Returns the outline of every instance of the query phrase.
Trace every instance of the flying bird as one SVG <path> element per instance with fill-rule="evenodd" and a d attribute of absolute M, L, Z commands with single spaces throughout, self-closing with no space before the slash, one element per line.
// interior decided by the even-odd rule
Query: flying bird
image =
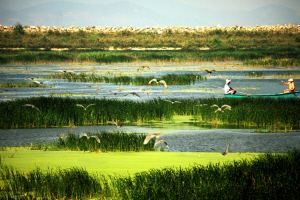
<path fill-rule="evenodd" d="M 211 108 L 215 108 L 213 107 L 217 108 L 215 111 L 215 113 L 220 112 L 224 112 L 226 110 L 231 110 L 232 107 L 228 105 L 225 104 L 220 107 L 217 105 L 215 104 L 211 106 Z"/>
<path fill-rule="evenodd" d="M 158 140 L 160 137 L 160 133 L 151 133 L 153 134 L 148 134 L 145 139 L 143 143 L 144 145 L 148 144 L 151 139 L 155 138 L 155 140 Z"/>
<path fill-rule="evenodd" d="M 166 81 L 162 80 L 161 80 L 157 82 L 159 83 L 157 84 L 160 84 L 164 86 L 164 87 L 168 87 Z"/>
<path fill-rule="evenodd" d="M 82 108 L 86 111 L 89 107 L 94 106 L 97 104 L 90 104 L 86 106 L 86 107 L 81 104 L 76 104 L 76 106 Z"/>
<path fill-rule="evenodd" d="M 83 138 L 88 139 L 91 138 L 85 133 L 81 133 L 79 137 L 79 139 L 85 139 Z"/>
<path fill-rule="evenodd" d="M 205 69 L 205 71 L 209 74 L 211 74 L 217 70 L 212 69 L 214 70 L 209 70 Z"/>
<path fill-rule="evenodd" d="M 43 83 L 43 82 L 35 80 L 33 80 L 33 83 L 35 83 L 39 85 L 42 85 Z"/>
<path fill-rule="evenodd" d="M 23 107 L 29 107 L 33 109 L 34 109 L 40 113 L 41 112 L 39 108 L 32 104 L 24 104 Z"/>
<path fill-rule="evenodd" d="M 154 145 L 154 149 L 158 150 L 162 150 L 169 149 L 169 147 L 166 141 L 162 140 L 156 140 L 155 144 Z"/>
<path fill-rule="evenodd" d="M 151 79 L 148 83 L 150 85 L 153 83 L 159 84 L 158 83 L 157 79 L 153 78 L 155 79 Z"/>
<path fill-rule="evenodd" d="M 99 137 L 95 136 L 90 136 L 90 139 L 94 139 L 96 142 L 100 144 L 100 140 Z"/>
<path fill-rule="evenodd" d="M 178 101 L 164 100 L 162 101 L 168 102 L 172 104 L 179 103 L 183 103 L 179 101 Z"/>
<path fill-rule="evenodd" d="M 222 155 L 225 156 L 229 153 L 229 144 L 226 144 L 224 152 L 222 152 Z"/>

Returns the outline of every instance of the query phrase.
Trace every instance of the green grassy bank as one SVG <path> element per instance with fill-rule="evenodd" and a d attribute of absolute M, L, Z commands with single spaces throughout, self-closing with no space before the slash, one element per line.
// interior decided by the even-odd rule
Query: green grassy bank
<path fill-rule="evenodd" d="M 53 157 L 54 152 L 28 151 L 17 152 L 13 158 L 6 156 L 13 152 L 1 153 L 1 174 L 0 195 L 2 199 L 37 198 L 55 199 L 59 198 L 78 199 L 199 199 L 268 199 L 272 198 L 287 199 L 297 199 L 299 195 L 300 171 L 300 155 L 297 151 L 284 154 L 269 154 L 260 156 L 245 160 L 234 159 L 229 162 L 224 164 L 224 160 L 229 161 L 231 156 L 237 156 L 231 153 L 227 157 L 213 153 L 161 153 L 156 152 L 148 153 L 129 153 L 118 155 L 120 153 L 106 154 L 108 157 L 102 154 L 90 153 L 76 152 L 60 152 Z M 102 175 L 107 173 L 100 168 L 106 164 L 110 164 L 104 168 L 112 170 L 116 165 L 124 170 L 129 164 L 136 163 L 135 167 L 129 167 L 135 172 L 143 170 L 142 165 L 156 165 L 152 170 L 124 176 L 117 175 L 109 176 Z M 218 164 L 214 161 L 207 165 L 206 158 L 215 159 L 223 164 Z M 91 165 L 103 173 L 97 175 L 91 171 Z M 54 161 L 59 162 L 60 169 L 52 169 L 56 166 Z M 27 165 L 35 162 L 42 164 L 38 170 L 35 164 Z M 192 165 L 188 165 L 192 162 L 183 162 L 190 158 L 194 161 Z M 83 161 L 87 168 L 83 168 L 79 163 Z M 51 169 L 43 167 L 46 159 L 46 166 L 51 165 Z M 105 158 L 114 162 L 112 163 L 104 162 Z M 158 169 L 168 162 L 165 169 Z M 180 165 L 175 166 L 177 161 L 181 161 Z M 62 154 L 68 155 L 61 159 Z M 9 163 L 13 168 L 7 167 Z M 72 154 L 78 154 L 74 158 Z"/>
<path fill-rule="evenodd" d="M 55 51 L 23 50 L 16 51 L 6 50 L 0 50 L 0 63 L 44 63 L 69 62 L 82 63 L 86 62 L 93 63 L 115 63 L 144 62 L 177 63 L 205 62 L 222 61 L 240 61 L 246 65 L 267 66 L 299 66 L 300 60 L 300 50 L 296 47 L 285 47 L 278 46 L 274 47 L 241 49 L 223 49 L 203 51 L 195 50 L 167 51 L 104 51 L 86 50 L 87 51 L 76 50 L 61 51 L 59 52 Z"/>

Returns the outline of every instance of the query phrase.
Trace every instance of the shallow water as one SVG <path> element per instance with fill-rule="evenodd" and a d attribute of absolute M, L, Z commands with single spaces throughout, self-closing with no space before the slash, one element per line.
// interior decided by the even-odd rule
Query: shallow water
<path fill-rule="evenodd" d="M 209 76 L 200 66 L 151 66 L 150 70 L 137 71 L 138 66 L 101 65 L 6 65 L 0 66 L 0 82 L 20 82 L 29 81 L 25 78 L 33 77 L 40 81 L 43 81 L 47 88 L 0 88 L 0 100 L 4 101 L 20 98 L 43 96 L 52 96 L 94 98 L 109 98 L 120 99 L 143 100 L 151 99 L 159 97 L 162 98 L 198 98 L 223 97 L 223 86 L 226 78 L 231 78 L 232 82 L 231 86 L 235 88 L 238 92 L 250 94 L 255 94 L 268 93 L 272 94 L 282 92 L 286 87 L 279 80 L 287 80 L 290 76 L 294 77 L 296 86 L 300 84 L 300 70 L 275 68 L 276 69 L 262 69 L 230 70 L 220 67 L 215 67 L 216 71 Z M 192 85 L 178 85 L 165 88 L 161 86 L 144 86 L 122 85 L 116 85 L 109 83 L 91 83 L 69 82 L 65 80 L 52 80 L 46 79 L 46 76 L 66 69 L 71 70 L 77 73 L 84 72 L 92 73 L 109 76 L 114 75 L 141 76 L 153 76 L 158 77 L 167 74 L 173 73 L 177 74 L 194 73 L 207 76 L 208 80 L 204 81 L 198 81 Z M 141 98 L 127 94 L 131 92 L 137 92 Z M 252 73 L 262 73 L 261 76 L 255 77 L 248 75 Z"/>
<path fill-rule="evenodd" d="M 57 139 L 60 134 L 66 134 L 70 133 L 79 134 L 84 132 L 91 133 L 96 133 L 100 131 L 117 132 L 153 133 L 158 132 L 162 133 L 162 137 L 169 145 L 170 151 L 185 152 L 223 152 L 226 144 L 230 144 L 230 152 L 285 152 L 294 149 L 300 149 L 300 132 L 286 133 L 255 133 L 254 130 L 248 129 L 195 129 L 195 127 L 188 129 L 167 129 L 132 126 L 127 126 L 119 128 L 111 126 L 82 126 L 84 127 L 68 128 L 57 128 L 35 129 L 7 129 L 9 130 L 0 129 L 0 146 L 24 146 L 33 144 L 50 142 Z"/>
<path fill-rule="evenodd" d="M 47 88 L 0 88 L 0 101 L 14 100 L 20 98 L 46 96 L 62 96 L 90 98 L 105 98 L 139 100 L 146 100 L 156 98 L 196 98 L 223 97 L 223 86 L 226 78 L 232 78 L 232 86 L 240 92 L 250 94 L 271 93 L 279 93 L 285 88 L 279 80 L 287 80 L 290 76 L 294 77 L 296 86 L 300 84 L 300 70 L 279 68 L 275 68 L 238 70 L 233 68 L 229 70 L 221 66 L 212 66 L 217 71 L 210 76 L 204 71 L 205 67 L 212 67 L 208 65 L 202 66 L 151 66 L 151 69 L 141 72 L 137 71 L 138 66 L 100 65 L 2 65 L 0 68 L 0 82 L 20 82 L 29 81 L 25 78 L 33 77 L 40 81 L 43 81 Z M 10 129 L 8 130 L 0 129 L 0 146 L 20 146 L 52 141 L 56 139 L 59 134 L 90 132 L 107 131 L 115 132 L 120 131 L 128 132 L 149 133 L 158 132 L 162 133 L 162 138 L 167 141 L 170 147 L 170 151 L 196 151 L 219 152 L 223 151 L 226 144 L 230 144 L 230 151 L 237 152 L 282 152 L 295 148 L 300 149 L 300 132 L 286 133 L 257 133 L 253 130 L 247 129 L 212 129 L 202 128 L 189 124 L 171 125 L 170 124 L 150 124 L 143 126 L 125 126 L 119 129 L 112 126 L 97 126 L 66 128 L 26 129 Z M 169 86 L 167 89 L 160 86 L 148 86 L 116 85 L 108 83 L 89 83 L 69 82 L 65 80 L 49 80 L 44 77 L 65 69 L 75 71 L 76 73 L 85 72 L 108 76 L 117 75 L 142 76 L 160 76 L 171 73 L 181 74 L 190 73 L 195 73 L 207 76 L 208 80 L 204 81 L 198 81 L 193 85 Z M 127 94 L 134 91 L 138 93 L 141 98 Z M 257 77 L 249 75 L 253 73 L 262 74 Z"/>

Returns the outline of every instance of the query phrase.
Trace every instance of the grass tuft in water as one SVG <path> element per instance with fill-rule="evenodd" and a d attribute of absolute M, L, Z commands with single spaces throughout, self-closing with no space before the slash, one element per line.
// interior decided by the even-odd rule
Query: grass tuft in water
<path fill-rule="evenodd" d="M 116 132 L 118 133 L 100 132 L 95 134 L 87 133 L 79 135 L 72 134 L 62 135 L 52 144 L 41 147 L 48 150 L 54 149 L 55 150 L 70 150 L 93 151 L 99 151 L 103 152 L 114 151 L 153 151 L 154 142 L 150 141 L 147 145 L 144 145 L 143 142 L 146 136 L 145 134 L 128 133 Z"/>
<path fill-rule="evenodd" d="M 131 84 L 136 85 L 148 85 L 148 82 L 152 79 L 156 78 L 158 77 L 151 76 L 147 77 L 143 76 L 132 77 L 128 76 L 98 76 L 94 74 L 81 73 L 79 74 L 74 73 L 70 72 L 67 72 L 63 73 L 57 73 L 49 76 L 49 78 L 54 79 L 67 79 L 68 81 L 79 82 L 99 82 L 112 83 L 121 85 L 127 85 Z M 159 78 L 160 80 L 162 79 L 166 81 L 168 85 L 182 85 L 193 84 L 198 80 L 206 80 L 206 77 L 203 76 L 198 74 L 183 74 L 179 75 L 173 74 L 166 74 L 168 75 L 164 75 Z"/>

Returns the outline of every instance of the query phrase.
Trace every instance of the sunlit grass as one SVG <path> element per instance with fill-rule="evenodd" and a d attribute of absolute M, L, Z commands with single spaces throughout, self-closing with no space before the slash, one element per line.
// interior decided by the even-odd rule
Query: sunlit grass
<path fill-rule="evenodd" d="M 77 157 L 73 157 L 75 152 L 60 152 L 51 157 L 48 152 L 32 151 L 24 151 L 28 153 L 27 158 L 23 159 L 17 152 L 14 158 L 8 158 L 1 152 L 0 178 L 4 184 L 0 184 L 0 197 L 4 199 L 32 198 L 55 199 L 61 198 L 78 199 L 92 199 L 96 198 L 105 199 L 109 198 L 114 199 L 200 199 L 255 199 L 264 198 L 296 199 L 300 194 L 298 186 L 300 175 L 300 156 L 298 151 L 281 154 L 268 154 L 257 157 L 253 155 L 240 161 L 241 157 L 229 161 L 229 156 L 236 156 L 232 153 L 225 157 L 220 154 L 202 153 L 164 153 L 160 152 L 144 153 L 121 153 L 114 153 L 108 154 L 109 158 L 102 154 L 81 152 Z M 91 167 L 82 168 L 79 163 L 83 161 L 84 166 L 95 164 L 100 171 L 103 165 L 109 164 L 106 169 L 112 170 L 116 165 L 123 170 L 130 164 L 132 169 L 140 169 L 139 165 L 152 165 L 155 169 L 137 173 L 132 173 L 129 177 L 128 173 L 122 175 L 118 174 L 107 176 L 103 170 L 99 175 L 91 172 Z M 199 165 L 200 161 L 210 157 L 217 160 L 203 165 Z M 43 167 L 39 168 L 28 164 L 25 160 L 31 162 L 37 162 Z M 19 162 L 23 168 L 10 161 L 22 159 L 23 163 Z M 193 157 L 194 163 L 188 162 L 188 166 L 183 161 Z M 48 166 L 52 164 L 50 169 L 43 166 L 46 159 Z M 59 163 L 60 168 L 54 169 L 54 162 Z M 167 162 L 167 168 L 158 168 Z M 180 165 L 172 165 L 180 160 Z M 108 163 L 105 159 L 109 159 L 113 163 Z M 9 154 L 9 150 L 4 152 Z M 132 164 L 137 165 L 132 168 Z M 229 162 L 224 163 L 225 159 Z"/>

